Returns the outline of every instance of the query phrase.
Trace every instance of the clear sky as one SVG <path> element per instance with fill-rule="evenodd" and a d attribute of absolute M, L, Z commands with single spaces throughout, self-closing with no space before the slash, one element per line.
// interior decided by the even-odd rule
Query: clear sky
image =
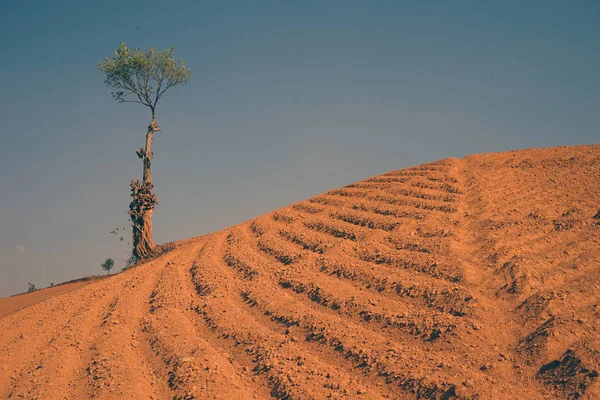
<path fill-rule="evenodd" d="M 192 84 L 168 91 L 159 104 L 157 116 L 163 130 L 154 141 L 153 179 L 160 205 L 155 214 L 155 239 L 160 243 L 206 234 L 331 189 L 377 174 L 451 156 L 534 147 L 596 143 L 600 141 L 600 1 L 382 1 L 378 0 L 226 1 L 0 1 L 0 297 L 24 291 L 30 281 L 39 287 L 101 272 L 100 263 L 109 256 L 122 268 L 126 248 L 109 230 L 128 224 L 129 180 L 141 177 L 141 164 L 133 150 L 142 146 L 150 112 L 139 104 L 120 104 L 113 100 L 96 65 L 125 41 L 129 47 L 176 47 L 176 55 L 184 58 L 193 72 Z"/>

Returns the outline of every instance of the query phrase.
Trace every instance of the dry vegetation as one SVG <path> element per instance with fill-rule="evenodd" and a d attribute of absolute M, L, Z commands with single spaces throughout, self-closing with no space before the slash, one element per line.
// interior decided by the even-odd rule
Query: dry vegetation
<path fill-rule="evenodd" d="M 298 399 L 325 398 L 531 399 L 554 398 L 600 399 L 600 290 L 600 145 L 469 156 L 461 160 L 448 159 L 374 177 L 273 212 L 226 230 L 179 243 L 173 251 L 114 277 L 79 288 L 0 318 L 0 397 L 51 399 L 76 398 L 232 399 L 259 398 Z"/>

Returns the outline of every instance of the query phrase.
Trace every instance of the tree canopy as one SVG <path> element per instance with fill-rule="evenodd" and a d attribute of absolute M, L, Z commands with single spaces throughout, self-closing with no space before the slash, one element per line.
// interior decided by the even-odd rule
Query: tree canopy
<path fill-rule="evenodd" d="M 110 273 L 110 271 L 113 267 L 114 266 L 114 262 L 112 259 L 108 258 L 109 259 L 106 259 L 104 263 L 101 264 L 102 269 Z"/>
<path fill-rule="evenodd" d="M 114 53 L 113 59 L 106 57 L 104 62 L 98 64 L 99 69 L 106 74 L 105 84 L 114 89 L 111 93 L 116 100 L 122 103 L 127 102 L 140 103 L 150 108 L 154 117 L 156 106 L 159 100 L 169 88 L 190 82 L 191 72 L 186 66 L 184 61 L 180 58 L 176 61 L 173 57 L 174 48 L 157 51 L 153 49 L 142 51 L 138 48 L 132 49 L 128 48 L 125 43 L 121 43 L 119 47 Z"/>

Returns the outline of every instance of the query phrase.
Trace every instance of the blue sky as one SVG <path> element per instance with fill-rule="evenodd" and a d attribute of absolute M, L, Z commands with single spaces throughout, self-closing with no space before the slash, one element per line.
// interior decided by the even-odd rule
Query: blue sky
<path fill-rule="evenodd" d="M 126 246 L 108 233 L 112 228 L 127 225 L 128 181 L 141 176 L 141 165 L 133 150 L 142 146 L 150 112 L 136 104 L 119 104 L 112 99 L 97 65 L 123 41 L 130 47 L 176 47 L 176 55 L 184 58 L 193 72 L 192 84 L 169 90 L 156 111 L 163 131 L 154 141 L 154 181 L 160 205 L 155 215 L 155 237 L 158 243 L 188 238 L 230 226 L 271 210 L 366 177 L 450 156 L 524 148 L 597 143 L 600 118 L 600 3 L 593 1 L 312 1 L 213 1 L 167 2 L 17 1 L 5 0 L 0 3 L 0 42 L 3 52 L 0 68 L 0 297 L 26 290 L 28 281 L 40 286 L 101 272 L 100 263 L 109 256 L 122 267 Z"/>

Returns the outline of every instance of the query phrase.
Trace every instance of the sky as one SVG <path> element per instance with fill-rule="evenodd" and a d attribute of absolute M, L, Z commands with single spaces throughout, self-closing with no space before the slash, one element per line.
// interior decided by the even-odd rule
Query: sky
<path fill-rule="evenodd" d="M 122 242 L 109 231 L 128 225 L 129 180 L 141 177 L 142 166 L 134 151 L 143 145 L 150 112 L 140 104 L 120 104 L 113 100 L 97 65 L 124 41 L 130 47 L 165 49 L 174 46 L 193 73 L 190 85 L 170 89 L 158 104 L 157 117 L 162 129 L 154 141 L 153 181 L 160 204 L 154 215 L 154 236 L 158 243 L 180 240 L 226 228 L 283 206 L 374 175 L 448 157 L 525 148 L 599 143 L 600 117 L 600 3 L 596 1 L 388 1 L 378 0 L 228 1 L 39 1 L 1 0 L 0 5 L 0 249 L 0 297 L 26 291 L 28 281 L 39 287 L 102 272 L 100 265 L 106 258 L 114 258 L 118 270 L 124 265 L 130 231 Z"/>

